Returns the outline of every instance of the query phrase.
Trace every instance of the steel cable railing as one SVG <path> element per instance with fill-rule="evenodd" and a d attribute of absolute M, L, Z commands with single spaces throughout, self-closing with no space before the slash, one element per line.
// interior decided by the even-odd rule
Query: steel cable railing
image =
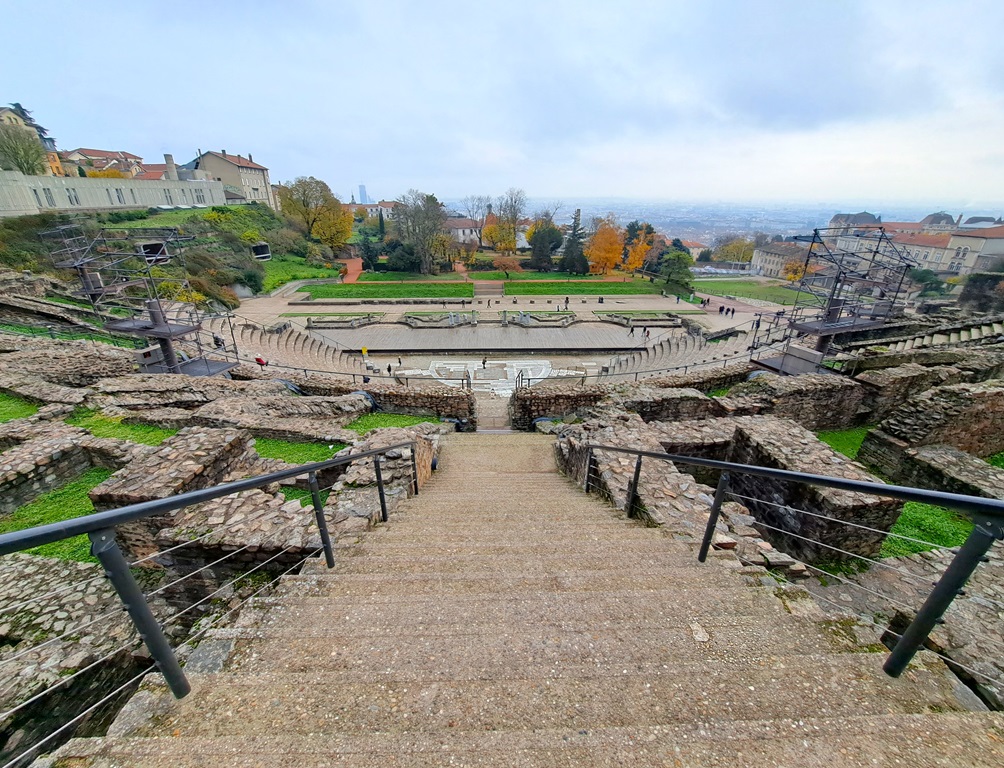
<path fill-rule="evenodd" d="M 924 646 L 931 631 L 957 596 L 965 594 L 964 587 L 995 541 L 1004 539 L 1004 501 L 944 492 L 912 488 L 721 461 L 606 445 L 586 444 L 584 479 L 587 492 L 602 487 L 612 476 L 610 471 L 601 470 L 596 454 L 630 455 L 635 457 L 634 472 L 626 487 L 625 511 L 632 517 L 640 508 L 642 462 L 645 458 L 719 471 L 720 475 L 711 505 L 698 558 L 703 563 L 712 545 L 724 503 L 729 498 L 756 506 L 762 504 L 779 508 L 789 516 L 805 513 L 808 517 L 873 533 L 878 537 L 890 537 L 909 541 L 936 549 L 936 544 L 810 510 L 806 510 L 730 490 L 730 474 L 747 475 L 778 481 L 834 489 L 941 506 L 966 515 L 974 520 L 973 530 L 959 549 L 949 550 L 954 558 L 933 586 L 923 605 L 916 609 L 900 599 L 882 593 L 808 562 L 806 566 L 814 571 L 875 597 L 914 617 L 884 664 L 885 671 L 892 676 L 900 675 L 917 650 Z M 923 577 L 848 548 L 805 535 L 804 531 L 765 522 L 754 514 L 753 527 L 808 543 L 839 555 L 892 571 L 912 583 L 928 589 L 931 583 Z M 871 542 L 868 551 L 875 551 L 880 538 Z M 991 681 L 998 682 L 984 673 L 977 673 Z M 953 665 L 962 666 L 957 660 L 948 659 Z M 606 491 L 609 496 L 614 491 L 608 486 Z"/>
<path fill-rule="evenodd" d="M 335 566 L 334 551 L 328 524 L 331 509 L 325 509 L 324 500 L 331 494 L 370 494 L 378 497 L 380 520 L 387 521 L 388 513 L 383 464 L 393 457 L 395 487 L 405 484 L 409 495 L 418 494 L 417 441 L 407 441 L 212 487 L 35 528 L 0 535 L 0 556 L 85 533 L 91 538 L 93 551 L 106 575 L 82 580 L 18 602 L 17 607 L 23 608 L 44 599 L 52 599 L 107 577 L 126 609 L 139 636 L 113 648 L 88 643 L 83 650 L 85 664 L 51 682 L 0 714 L 0 720 L 19 715 L 60 690 L 69 691 L 77 680 L 143 641 L 174 695 L 181 697 L 190 689 L 173 650 L 178 646 L 167 641 L 165 630 L 183 644 L 217 626 L 262 591 L 322 553 L 328 568 Z M 197 521 L 193 537 L 176 543 L 171 536 L 187 536 L 193 522 L 186 521 L 163 541 L 164 548 L 127 561 L 116 542 L 115 526 L 283 482 L 302 488 L 304 474 L 309 495 L 295 510 L 286 504 L 281 512 L 266 502 L 259 511 L 268 536 L 250 541 L 247 525 L 260 514 L 244 505 L 240 516 L 232 522 L 225 519 L 204 532 Z M 116 619 L 122 611 L 118 608 L 63 627 L 58 635 L 34 642 L 30 636 L 19 642 L 14 654 L 0 660 L 0 668 L 60 642 L 76 642 L 84 631 Z M 353 467 L 350 484 L 342 473 L 321 487 L 317 476 L 329 470 Z M 27 755 L 71 727 L 66 723 L 20 756 Z M 132 571 L 148 574 L 141 581 L 157 580 L 143 591 Z M 121 644 L 121 627 L 114 630 Z M 191 555 L 184 550 L 197 548 Z"/>

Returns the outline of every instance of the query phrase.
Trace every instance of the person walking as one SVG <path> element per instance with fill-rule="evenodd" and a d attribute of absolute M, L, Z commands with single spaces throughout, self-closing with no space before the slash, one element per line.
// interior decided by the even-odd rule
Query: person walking
<path fill-rule="evenodd" d="M 391 376 L 392 374 L 392 365 L 389 363 L 388 362 L 387 368 L 387 372 L 388 376 Z"/>
<path fill-rule="evenodd" d="M 486 369 L 487 365 L 487 358 L 485 357 L 483 357 L 482 364 L 482 368 L 485 369 Z"/>
<path fill-rule="evenodd" d="M 634 335 L 634 328 L 631 320 L 629 318 L 628 323 L 629 330 L 628 335 L 629 337 Z"/>
<path fill-rule="evenodd" d="M 724 314 L 724 309 L 725 309 L 724 305 L 721 305 L 719 308 L 719 314 L 722 315 Z"/>
<path fill-rule="evenodd" d="M 569 297 L 566 296 L 564 300 L 565 310 L 567 311 L 569 307 Z"/>

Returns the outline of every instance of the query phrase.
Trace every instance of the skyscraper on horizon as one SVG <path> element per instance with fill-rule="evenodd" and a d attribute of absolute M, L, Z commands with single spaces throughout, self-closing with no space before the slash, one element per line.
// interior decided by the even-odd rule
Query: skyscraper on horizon
<path fill-rule="evenodd" d="M 367 194 L 365 185 L 361 184 L 358 186 L 359 191 L 359 204 L 368 204 L 370 201 Z"/>

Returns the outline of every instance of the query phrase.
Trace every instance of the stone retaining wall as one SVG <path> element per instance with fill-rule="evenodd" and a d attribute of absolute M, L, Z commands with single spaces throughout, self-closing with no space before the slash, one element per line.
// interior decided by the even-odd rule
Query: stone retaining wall
<path fill-rule="evenodd" d="M 876 495 L 794 483 L 732 472 L 728 489 L 746 498 L 740 500 L 757 520 L 772 528 L 763 528 L 764 538 L 805 562 L 854 559 L 840 550 L 867 557 L 877 557 L 885 538 L 884 534 L 821 519 L 819 515 L 887 532 L 899 516 L 903 503 Z M 878 483 L 882 482 L 820 441 L 809 431 L 791 422 L 768 418 L 740 418 L 728 456 L 732 462 Z"/>
<path fill-rule="evenodd" d="M 947 445 L 977 456 L 987 456 L 1004 451 L 1004 385 L 997 380 L 983 383 L 953 385 L 934 388 L 903 404 L 866 436 L 859 452 L 859 459 L 891 476 L 896 476 L 906 449 L 929 445 Z"/>
<path fill-rule="evenodd" d="M 0 516 L 10 515 L 21 506 L 44 493 L 55 489 L 78 477 L 91 467 L 91 460 L 87 452 L 78 444 L 82 435 L 65 433 L 34 439 L 10 448 L 0 456 Z"/>
<path fill-rule="evenodd" d="M 811 430 L 834 430 L 845 429 L 861 423 L 864 395 L 863 388 L 857 383 L 839 376 L 824 374 L 807 374 L 789 377 L 766 373 L 751 381 L 735 385 L 726 398 L 721 398 L 722 405 L 734 415 L 770 414 L 777 417 L 790 419 Z"/>
<path fill-rule="evenodd" d="M 164 498 L 222 483 L 228 476 L 254 464 L 255 456 L 251 444 L 251 435 L 243 430 L 188 427 L 164 442 L 152 452 L 132 462 L 91 491 L 89 495 L 96 510 L 104 510 Z M 160 529 L 172 525 L 178 511 L 139 520 L 119 526 L 116 531 L 119 542 L 125 551 L 136 557 L 143 557 L 156 551 L 155 537 Z"/>

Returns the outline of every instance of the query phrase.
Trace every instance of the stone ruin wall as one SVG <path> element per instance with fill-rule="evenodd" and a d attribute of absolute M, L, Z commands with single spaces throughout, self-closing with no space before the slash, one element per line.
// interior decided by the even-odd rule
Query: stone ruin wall
<path fill-rule="evenodd" d="M 975 456 L 987 456 L 1004 451 L 1004 385 L 999 380 L 977 384 L 961 384 L 938 387 L 921 394 L 898 407 L 866 437 L 859 452 L 859 459 L 875 467 L 892 478 L 899 478 L 900 467 L 917 463 L 917 454 L 907 458 L 907 451 L 925 446 L 946 445 Z M 921 477 L 923 473 L 914 468 L 914 476 Z"/>

